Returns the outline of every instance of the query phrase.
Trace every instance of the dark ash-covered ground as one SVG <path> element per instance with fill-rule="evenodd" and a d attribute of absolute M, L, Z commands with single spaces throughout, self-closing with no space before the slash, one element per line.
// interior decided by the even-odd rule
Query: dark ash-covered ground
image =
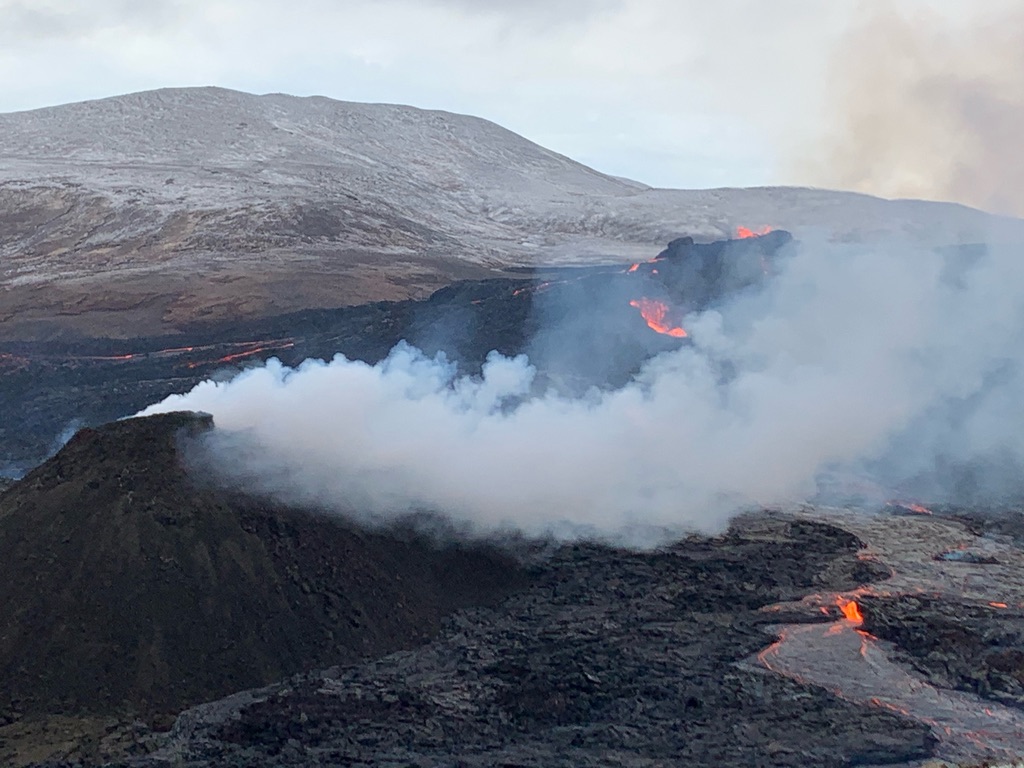
<path fill-rule="evenodd" d="M 927 727 L 878 708 L 854 706 L 821 689 L 735 664 L 770 642 L 762 627 L 781 618 L 757 608 L 813 590 L 842 590 L 879 576 L 877 569 L 856 559 L 857 539 L 828 525 L 763 518 L 744 521 L 732 532 L 714 540 L 691 538 L 660 552 L 634 553 L 592 545 L 568 546 L 538 558 L 533 567 L 534 583 L 494 608 L 470 609 L 448 619 L 440 636 L 428 645 L 370 662 L 295 677 L 283 683 L 183 713 L 171 733 L 135 739 L 136 757 L 116 763 L 148 768 L 171 766 L 316 766 L 320 765 L 503 766 L 837 766 L 898 763 L 931 755 L 935 742 Z"/>

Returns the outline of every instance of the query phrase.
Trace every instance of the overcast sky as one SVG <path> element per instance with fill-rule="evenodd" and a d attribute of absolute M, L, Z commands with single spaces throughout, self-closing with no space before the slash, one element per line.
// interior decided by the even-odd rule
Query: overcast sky
<path fill-rule="evenodd" d="M 1016 209 L 1019 177 L 962 194 L 964 167 L 931 169 L 928 160 L 963 132 L 977 110 L 1001 122 L 1000 136 L 1016 154 L 1022 80 L 1019 0 L 715 0 L 225 0 L 0 0 L 0 111 L 20 110 L 165 86 L 216 85 L 258 93 L 318 94 L 345 100 L 393 102 L 473 114 L 491 119 L 537 142 L 602 170 L 659 186 L 696 187 L 802 183 L 859 188 L 884 194 L 956 198 L 991 208 Z M 901 91 L 948 80 L 980 51 L 1002 51 L 953 90 L 957 123 L 942 133 L 920 104 L 935 104 L 936 96 L 903 99 Z M 986 96 L 981 105 L 960 98 L 977 83 Z M 1008 100 L 1012 109 L 992 116 Z M 915 109 L 891 109 L 910 101 Z"/>

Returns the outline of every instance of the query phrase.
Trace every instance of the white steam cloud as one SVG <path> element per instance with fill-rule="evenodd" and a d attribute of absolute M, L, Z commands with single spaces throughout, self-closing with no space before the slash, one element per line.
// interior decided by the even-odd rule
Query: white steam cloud
<path fill-rule="evenodd" d="M 375 367 L 338 357 L 329 363 L 310 361 L 292 371 L 275 361 L 225 382 L 203 382 L 188 394 L 171 397 L 143 413 L 195 408 L 213 414 L 217 425 L 210 447 L 223 473 L 246 486 L 349 513 L 390 517 L 413 511 L 435 511 L 484 530 L 596 534 L 637 540 L 652 529 L 717 531 L 742 507 L 788 503 L 813 495 L 821 472 L 839 468 L 939 497 L 961 492 L 967 475 L 951 475 L 952 467 L 999 467 L 983 477 L 986 491 L 1010 490 L 1024 450 L 1024 372 L 1024 291 L 1024 261 L 1015 247 L 943 254 L 906 246 L 877 247 L 803 243 L 763 290 L 685 319 L 693 344 L 653 358 L 627 386 L 574 398 L 540 390 L 528 359 L 491 356 L 479 377 L 460 377 L 453 366 L 402 344 Z"/>
<path fill-rule="evenodd" d="M 1024 13 L 1019 4 L 1001 3 L 980 4 L 973 19 L 957 21 L 933 12 L 906 13 L 903 5 L 875 2 L 836 49 L 829 74 L 829 131 L 816 158 L 802 155 L 796 164 L 796 177 L 814 184 L 862 191 L 877 195 L 957 201 L 999 213 L 1024 216 L 1024 154 L 1020 149 L 1020 137 L 1024 132 Z"/>

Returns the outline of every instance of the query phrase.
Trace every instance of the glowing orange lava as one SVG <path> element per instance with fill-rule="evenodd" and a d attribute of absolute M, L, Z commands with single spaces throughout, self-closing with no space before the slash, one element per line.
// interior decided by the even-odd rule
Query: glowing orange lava
<path fill-rule="evenodd" d="M 204 365 L 223 364 L 247 358 L 264 352 L 288 349 L 295 346 L 294 341 L 284 341 L 280 342 L 269 343 L 248 349 L 235 353 L 229 354 L 212 361 L 192 361 L 187 364 L 188 368 L 193 369 Z"/>
<path fill-rule="evenodd" d="M 859 624 L 863 622 L 863 617 L 856 601 L 848 600 L 842 597 L 838 597 L 836 601 L 847 620 Z"/>
<path fill-rule="evenodd" d="M 755 230 L 742 226 L 737 226 L 736 235 L 738 239 L 746 239 L 766 235 L 773 231 L 772 227 L 767 225 Z"/>
<path fill-rule="evenodd" d="M 688 336 L 687 332 L 680 326 L 670 326 L 666 321 L 666 316 L 669 311 L 668 305 L 663 302 L 644 297 L 638 300 L 630 300 L 630 306 L 639 309 L 642 316 L 650 328 L 658 333 L 677 338 L 684 338 Z"/>
<path fill-rule="evenodd" d="M 656 257 L 649 259 L 645 261 L 632 264 L 626 271 L 626 273 L 634 273 L 638 271 L 642 264 L 653 264 L 658 262 L 662 260 L 661 256 L 656 256 Z"/>
<path fill-rule="evenodd" d="M 989 602 L 988 605 L 994 608 L 1004 609 L 1008 608 L 1008 604 L 1000 602 Z"/>
<path fill-rule="evenodd" d="M 907 502 L 895 501 L 888 501 L 887 505 L 901 508 L 908 511 L 914 512 L 918 514 L 929 515 L 934 514 L 931 510 L 919 504 Z"/>

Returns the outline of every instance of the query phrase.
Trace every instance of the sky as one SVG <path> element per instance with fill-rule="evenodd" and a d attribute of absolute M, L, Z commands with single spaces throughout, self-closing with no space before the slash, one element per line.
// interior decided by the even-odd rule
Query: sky
<path fill-rule="evenodd" d="M 878 194 L 956 200 L 1000 212 L 1024 215 L 1023 167 L 1016 137 L 1024 132 L 1024 19 L 1019 0 L 717 0 L 256 0 L 0 0 L 0 113 L 168 86 L 215 85 L 257 93 L 317 94 L 344 100 L 400 103 L 478 115 L 600 170 L 658 186 L 689 188 L 798 184 L 855 189 Z"/>

